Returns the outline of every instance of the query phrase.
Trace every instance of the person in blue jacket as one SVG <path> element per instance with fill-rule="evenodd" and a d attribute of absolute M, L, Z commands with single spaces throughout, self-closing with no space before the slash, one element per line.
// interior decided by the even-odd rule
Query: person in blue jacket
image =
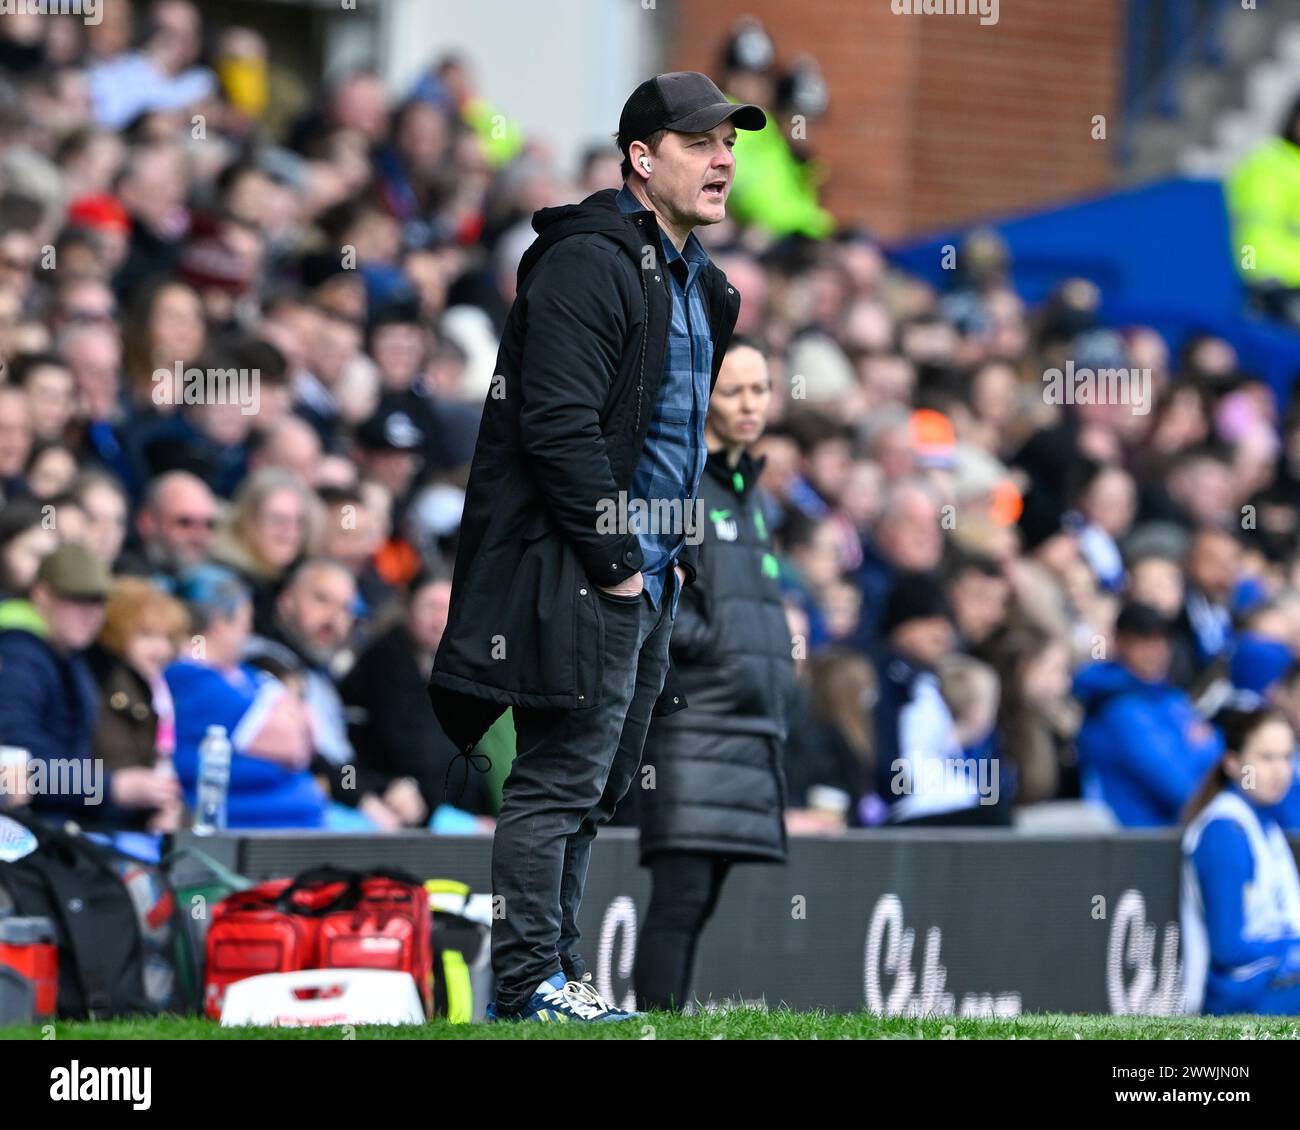
<path fill-rule="evenodd" d="M 1185 1001 L 1188 1011 L 1219 1015 L 1246 1013 L 1277 1015 L 1300 1014 L 1300 875 L 1284 832 L 1269 811 L 1291 785 L 1295 735 L 1286 719 L 1274 708 L 1260 705 L 1227 707 L 1214 718 L 1223 733 L 1226 748 L 1188 808 L 1182 851 L 1181 924 Z"/>
<path fill-rule="evenodd" d="M 163 672 L 175 704 L 177 728 L 174 765 L 188 804 L 194 807 L 200 768 L 199 747 L 210 725 L 224 726 L 233 748 L 227 802 L 227 823 L 230 828 L 320 828 L 326 825 L 326 796 L 309 769 L 313 749 L 308 716 L 298 694 L 286 683 L 239 660 L 253 625 L 251 593 L 235 574 L 221 565 L 203 564 L 188 571 L 179 578 L 177 596 L 189 606 L 198 645 Z"/>
<path fill-rule="evenodd" d="M 1117 660 L 1097 662 L 1082 669 L 1075 678 L 1074 694 L 1086 712 L 1077 742 L 1083 796 L 1106 805 L 1123 827 L 1176 826 L 1181 813 L 1221 751 L 1221 739 L 1197 712 L 1188 694 L 1168 683 L 1171 625 L 1154 607 L 1131 602 L 1118 615 L 1114 643 Z"/>

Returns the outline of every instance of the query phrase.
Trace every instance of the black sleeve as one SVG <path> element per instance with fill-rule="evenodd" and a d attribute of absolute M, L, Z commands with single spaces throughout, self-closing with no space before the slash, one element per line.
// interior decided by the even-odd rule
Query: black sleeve
<path fill-rule="evenodd" d="M 681 564 L 686 575 L 686 584 L 690 586 L 696 584 L 700 567 L 700 544 L 688 540 L 683 543 L 677 561 Z"/>
<path fill-rule="evenodd" d="M 572 544 L 592 582 L 612 587 L 640 569 L 644 559 L 635 533 L 604 532 L 601 517 L 619 499 L 599 416 L 622 360 L 631 299 L 616 249 L 576 237 L 560 242 L 537 269 L 542 273 L 526 292 L 526 328 L 520 379 L 522 402 L 519 418 L 522 441 L 533 473 L 562 536 Z"/>

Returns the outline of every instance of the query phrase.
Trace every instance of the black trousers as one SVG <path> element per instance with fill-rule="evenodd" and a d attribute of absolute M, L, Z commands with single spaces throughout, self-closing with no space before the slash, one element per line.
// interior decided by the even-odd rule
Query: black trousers
<path fill-rule="evenodd" d="M 697 942 L 717 903 L 721 888 L 732 862 L 727 856 L 704 852 L 664 851 L 651 857 L 652 891 L 648 912 L 637 943 L 634 974 L 638 1010 L 680 1010 L 690 999 L 690 988 Z"/>
<path fill-rule="evenodd" d="M 671 583 L 654 609 L 647 597 L 617 598 L 588 586 L 585 598 L 599 601 L 605 641 L 601 703 L 585 711 L 514 709 L 518 751 L 505 785 L 492 848 L 493 897 L 500 900 L 505 913 L 493 923 L 491 940 L 498 1012 L 515 1011 L 525 1006 L 539 982 L 562 970 L 567 979 L 580 980 L 586 968 L 579 946 L 578 918 L 592 846 L 598 827 L 608 822 L 636 775 L 652 713 L 666 677 L 673 620 Z"/>

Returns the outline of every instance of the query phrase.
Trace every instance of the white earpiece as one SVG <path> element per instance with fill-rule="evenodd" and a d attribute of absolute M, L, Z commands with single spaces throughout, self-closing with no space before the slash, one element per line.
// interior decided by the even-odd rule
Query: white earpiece
<path fill-rule="evenodd" d="M 647 173 L 651 171 L 651 167 L 647 157 L 643 156 L 639 159 L 639 164 Z"/>

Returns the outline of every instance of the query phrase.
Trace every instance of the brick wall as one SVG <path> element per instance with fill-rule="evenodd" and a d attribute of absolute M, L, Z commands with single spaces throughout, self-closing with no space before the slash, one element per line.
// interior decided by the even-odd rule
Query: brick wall
<path fill-rule="evenodd" d="M 996 24 L 982 27 L 976 15 L 899 15 L 887 0 L 680 0 L 674 11 L 666 67 L 702 70 L 721 80 L 719 53 L 729 29 L 740 15 L 758 16 L 773 37 L 781 63 L 804 52 L 817 58 L 830 90 L 829 114 L 809 127 L 809 137 L 830 170 L 823 198 L 839 219 L 865 223 L 885 237 L 925 232 L 951 223 L 1025 209 L 1086 194 L 1110 184 L 1121 66 L 1121 0 L 1001 0 Z M 1092 117 L 1105 114 L 1108 141 L 1092 139 Z"/>

